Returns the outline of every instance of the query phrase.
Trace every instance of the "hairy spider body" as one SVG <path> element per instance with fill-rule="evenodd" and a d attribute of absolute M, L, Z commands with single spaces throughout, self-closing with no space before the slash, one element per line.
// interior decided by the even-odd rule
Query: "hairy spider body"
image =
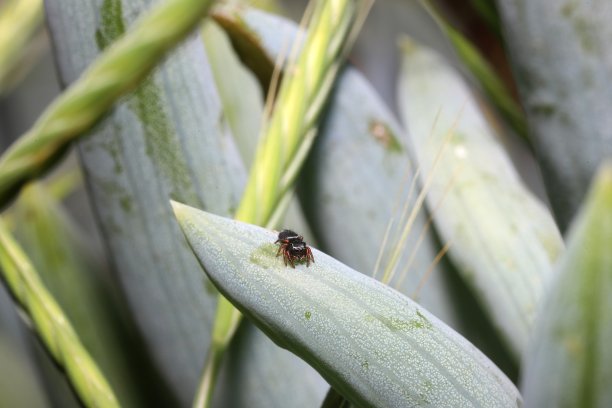
<path fill-rule="evenodd" d="M 303 240 L 302 236 L 290 230 L 284 230 L 279 233 L 278 238 L 275 242 L 275 244 L 280 244 L 279 249 L 276 256 L 279 257 L 282 253 L 285 266 L 289 263 L 293 269 L 295 267 L 295 261 L 306 261 L 306 266 L 309 266 L 310 262 L 314 262 L 314 258 L 311 250 Z"/>

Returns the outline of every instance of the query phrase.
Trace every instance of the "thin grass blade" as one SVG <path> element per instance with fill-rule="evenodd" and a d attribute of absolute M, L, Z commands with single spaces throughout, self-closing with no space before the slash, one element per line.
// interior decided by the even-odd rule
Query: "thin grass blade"
<path fill-rule="evenodd" d="M 144 384 L 152 377 L 146 372 L 152 368 L 143 363 L 145 355 L 137 351 L 142 346 L 135 342 L 124 315 L 126 311 L 118 305 L 118 294 L 109 283 L 105 264 L 96 257 L 85 234 L 55 198 L 51 197 L 50 189 L 41 183 L 29 183 L 22 191 L 18 199 L 5 216 L 14 227 L 15 238 L 26 252 L 45 285 L 65 312 L 82 342 L 96 361 L 114 389 L 121 404 L 126 407 L 145 405 L 160 400 L 159 393 L 150 391 L 158 384 Z"/>
<path fill-rule="evenodd" d="M 56 362 L 65 369 L 70 380 L 81 400 L 88 407 L 119 407 L 118 401 L 108 382 L 104 377 L 97 365 L 81 342 L 64 312 L 46 288 L 25 254 L 11 235 L 3 220 L 0 220 L 0 265 L 2 269 L 2 275 L 9 289 L 31 319 L 35 330 Z"/>
<path fill-rule="evenodd" d="M 425 7 L 451 42 L 458 57 L 465 66 L 476 81 L 486 96 L 516 133 L 524 139 L 531 146 L 528 132 L 526 119 L 521 107 L 514 99 L 507 86 L 501 79 L 490 64 L 479 51 L 461 32 L 456 29 L 440 14 L 432 3 L 428 1 L 422 1 Z M 480 3 L 486 3 L 486 1 L 480 1 Z"/>

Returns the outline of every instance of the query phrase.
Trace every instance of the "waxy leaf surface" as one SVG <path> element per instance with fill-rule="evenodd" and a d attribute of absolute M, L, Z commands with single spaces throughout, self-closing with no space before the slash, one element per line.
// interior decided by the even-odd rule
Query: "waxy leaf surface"
<path fill-rule="evenodd" d="M 511 407 L 521 405 L 521 398 L 515 387 L 496 366 L 466 340 L 420 306 L 393 289 L 352 269 L 313 248 L 316 263 L 307 268 L 303 263 L 294 269 L 284 266 L 282 259 L 276 256 L 275 233 L 258 227 L 217 216 L 174 202 L 175 213 L 192 248 L 212 280 L 221 292 L 276 343 L 298 355 L 319 371 L 331 385 L 358 406 L 391 407 L 416 406 L 455 406 Z"/>

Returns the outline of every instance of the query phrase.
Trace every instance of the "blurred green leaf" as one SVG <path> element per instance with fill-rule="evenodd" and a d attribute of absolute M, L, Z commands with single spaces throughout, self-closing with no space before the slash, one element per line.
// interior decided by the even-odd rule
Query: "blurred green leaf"
<path fill-rule="evenodd" d="M 43 18 L 43 0 L 7 0 L 0 5 L 0 95 L 16 85 L 16 80 L 23 74 L 24 68 L 21 64 L 27 56 L 30 44 L 36 32 L 42 28 Z"/>
<path fill-rule="evenodd" d="M 280 346 L 286 348 L 304 359 L 315 368 L 340 392 L 358 406 L 414 406 L 437 405 L 462 406 L 520 406 L 521 398 L 515 387 L 482 353 L 428 312 L 396 291 L 351 269 L 317 250 L 313 250 L 316 263 L 307 268 L 302 264 L 293 269 L 284 266 L 280 258 L 275 257 L 277 246 L 273 244 L 276 234 L 261 228 L 220 217 L 173 202 L 176 215 L 189 242 L 204 268 L 220 291 Z"/>
<path fill-rule="evenodd" d="M 293 354 L 279 347 L 249 321 L 247 320 L 241 323 L 227 351 L 214 394 L 211 407 L 253 408 L 287 407 L 304 408 L 316 408 L 324 398 L 325 393 L 329 387 L 326 381 L 310 366 Z"/>
<path fill-rule="evenodd" d="M 232 49 L 231 43 L 222 29 L 212 20 L 206 22 L 202 31 L 203 38 L 212 71 L 219 93 L 222 102 L 224 114 L 234 137 L 244 163 L 248 168 L 252 164 L 262 122 L 264 105 L 262 91 L 253 74 L 244 67 Z"/>
<path fill-rule="evenodd" d="M 231 215 L 235 210 L 247 175 L 227 126 L 200 36 L 195 34 L 183 44 L 131 95 L 123 100 L 114 110 L 79 147 L 87 184 L 112 261 L 132 312 L 158 367 L 179 397 L 182 405 L 190 405 L 208 344 L 215 309 L 217 293 L 202 273 L 196 259 L 183 239 L 168 202 L 169 198 L 179 199 L 220 214 Z M 77 0 L 50 0 L 47 5 L 60 75 L 65 84 L 74 81 L 103 48 L 121 36 L 142 11 L 154 2 L 107 0 L 96 0 L 94 5 Z M 164 28 L 156 27 L 154 33 Z"/>
<path fill-rule="evenodd" d="M 494 69 L 475 46 L 446 20 L 429 1 L 424 1 L 423 3 L 434 19 L 446 35 L 450 41 L 461 62 L 467 67 L 469 73 L 476 81 L 486 96 L 499 111 L 504 118 L 516 133 L 530 143 L 526 120 L 522 109 L 514 99 L 507 86 L 503 82 Z"/>
<path fill-rule="evenodd" d="M 488 24 L 491 29 L 493 29 L 499 36 L 501 29 L 501 25 L 499 15 L 497 9 L 495 5 L 494 0 L 469 0 L 472 6 Z"/>
<path fill-rule="evenodd" d="M 64 369 L 74 389 L 85 406 L 90 407 L 120 407 L 116 395 L 98 366 L 80 340 L 65 312 L 45 286 L 37 272 L 24 252 L 12 236 L 5 224 L 4 220 L 0 220 L 0 263 L 3 280 L 32 323 L 33 328 L 56 363 Z"/>
<path fill-rule="evenodd" d="M 531 135 L 540 164 L 556 219 L 562 230 L 566 229 L 586 194 L 589 183 L 601 161 L 612 155 L 612 138 L 610 118 L 608 107 L 612 105 L 612 93 L 609 88 L 612 75 L 612 49 L 609 45 L 612 40 L 612 2 L 607 0 L 581 1 L 549 0 L 498 0 L 498 6 L 523 105 L 526 111 Z"/>
<path fill-rule="evenodd" d="M 536 329 L 529 352 L 524 360 L 525 368 L 522 384 L 525 391 L 525 402 L 527 407 L 555 406 L 560 407 L 612 407 L 612 390 L 609 385 L 612 374 L 612 313 L 612 254 L 609 249 L 612 238 L 612 163 L 602 167 L 594 181 L 587 199 L 568 233 L 568 249 L 556 267 L 557 271 L 538 315 Z"/>
<path fill-rule="evenodd" d="M 551 276 L 552 264 L 563 249 L 562 239 L 548 210 L 525 188 L 505 151 L 496 139 L 462 79 L 439 55 L 406 39 L 399 98 L 405 120 L 408 124 L 422 172 L 430 210 L 434 211 L 434 225 L 444 240 L 451 243 L 449 255 L 464 279 L 472 288 L 516 356 L 522 356 L 532 328 L 535 309 L 542 295 L 543 283 Z"/>
<path fill-rule="evenodd" d="M 4 286 L 0 283 L 0 360 L 2 364 L 2 375 L 0 375 L 0 406 L 7 407 L 38 407 L 42 408 L 51 407 L 51 402 L 43 385 L 34 363 L 32 348 L 32 336 L 27 336 L 14 304 Z"/>
<path fill-rule="evenodd" d="M 65 211 L 41 183 L 31 183 L 24 188 L 8 215 L 15 227 L 15 236 L 27 253 L 45 284 L 64 310 L 82 341 L 107 377 L 123 406 L 143 405 L 147 394 L 141 386 L 147 375 L 141 372 L 141 362 L 134 351 L 137 346 L 131 339 L 126 322 L 121 316 L 122 310 L 117 306 L 118 298 L 107 281 L 100 262 L 94 256 L 86 238 Z"/>

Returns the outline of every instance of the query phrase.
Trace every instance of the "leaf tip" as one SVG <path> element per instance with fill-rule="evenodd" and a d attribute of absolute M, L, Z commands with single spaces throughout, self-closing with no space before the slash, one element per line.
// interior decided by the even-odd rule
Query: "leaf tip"
<path fill-rule="evenodd" d="M 612 161 L 608 160 L 603 163 L 596 174 L 593 182 L 592 191 L 593 201 L 606 208 L 612 208 Z"/>
<path fill-rule="evenodd" d="M 191 209 L 193 208 L 185 204 L 172 200 L 170 200 L 170 203 L 175 216 L 179 222 L 179 225 L 185 217 L 187 212 Z"/>

